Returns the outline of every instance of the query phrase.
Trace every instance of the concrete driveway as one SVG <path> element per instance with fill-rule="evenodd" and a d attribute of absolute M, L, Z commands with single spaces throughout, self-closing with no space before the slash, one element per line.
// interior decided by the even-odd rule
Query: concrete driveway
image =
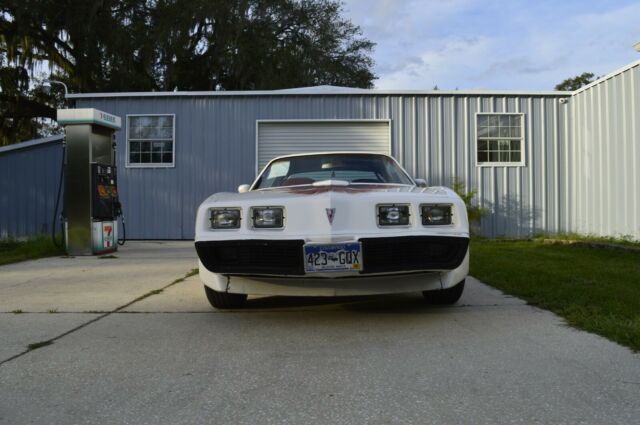
<path fill-rule="evenodd" d="M 192 243 L 130 242 L 113 258 L 51 258 L 0 267 L 0 424 L 97 424 L 110 423 L 143 424 L 241 424 L 274 423 L 299 424 L 552 423 L 637 424 L 640 417 L 640 356 L 600 337 L 569 328 L 556 316 L 504 295 L 471 278 L 460 304 L 450 308 L 426 306 L 420 294 L 359 298 L 325 299 L 268 297 L 250 299 L 247 310 L 228 312 L 214 311 L 208 304 L 196 275 L 182 280 L 196 265 Z"/>

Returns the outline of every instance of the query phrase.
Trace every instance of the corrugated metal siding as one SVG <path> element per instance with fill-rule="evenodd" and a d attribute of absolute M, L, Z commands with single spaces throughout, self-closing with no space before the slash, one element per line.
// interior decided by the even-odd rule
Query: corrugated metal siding
<path fill-rule="evenodd" d="M 432 185 L 450 185 L 456 177 L 469 188 L 477 189 L 479 203 L 492 212 L 481 222 L 481 232 L 488 236 L 526 236 L 538 233 L 571 232 L 640 237 L 640 171 L 637 166 L 640 161 L 640 61 L 568 96 L 564 94 L 475 94 L 458 92 L 334 94 L 199 96 L 169 96 L 86 98 L 76 99 L 77 107 L 94 107 L 124 117 L 128 114 L 165 113 L 176 115 L 176 164 L 174 168 L 125 168 L 126 127 L 117 133 L 120 193 L 127 216 L 128 237 L 139 239 L 189 239 L 193 237 L 194 214 L 199 203 L 211 194 L 220 191 L 234 191 L 239 184 L 248 183 L 254 178 L 256 167 L 256 123 L 261 120 L 390 120 L 391 152 L 414 177 L 424 178 Z M 0 153 L 0 236 L 23 236 L 49 230 L 60 162 L 60 145 L 47 144 Z M 520 167 L 479 167 L 476 163 L 476 113 L 511 112 L 524 114 L 525 165 Z"/>
<path fill-rule="evenodd" d="M 575 136 L 572 141 L 571 151 L 574 163 L 571 202 L 575 207 L 571 212 L 572 231 L 596 235 L 629 236 L 640 240 L 640 172 L 638 168 L 640 157 L 640 65 L 637 64 L 575 94 L 572 98 L 572 110 L 576 117 L 574 124 Z"/>
<path fill-rule="evenodd" d="M 279 156 L 298 153 L 310 153 L 320 151 L 347 151 L 376 152 L 390 155 L 390 129 L 388 121 L 330 122 L 315 121 L 313 122 L 259 122 L 258 127 L 257 156 L 258 160 L 257 169 L 260 170 L 272 159 Z"/>
<path fill-rule="evenodd" d="M 37 234 L 50 233 L 62 159 L 62 138 L 51 143 L 41 144 L 23 149 L 0 152 L 0 238 L 23 238 Z"/>
<path fill-rule="evenodd" d="M 489 236 L 524 236 L 541 232 L 566 231 L 570 229 L 567 200 L 567 173 L 570 107 L 559 102 L 560 96 L 473 96 L 460 94 L 402 96 L 380 95 L 357 95 L 180 97 L 78 99 L 77 107 L 93 107 L 124 117 L 128 114 L 169 113 L 176 115 L 176 168 L 151 169 L 119 168 L 120 192 L 127 217 L 128 237 L 142 239 L 191 239 L 194 234 L 194 214 L 199 203 L 211 194 L 220 191 L 234 191 L 239 184 L 250 182 L 255 177 L 256 121 L 261 120 L 326 119 L 368 119 L 391 120 L 391 152 L 415 177 L 424 178 L 432 185 L 449 185 L 458 177 L 470 188 L 477 188 L 481 205 L 493 212 L 482 221 L 481 232 Z M 479 112 L 521 112 L 525 114 L 525 136 L 526 164 L 522 167 L 477 167 L 475 157 L 475 115 Z M 126 128 L 118 132 L 118 164 L 125 164 Z"/>

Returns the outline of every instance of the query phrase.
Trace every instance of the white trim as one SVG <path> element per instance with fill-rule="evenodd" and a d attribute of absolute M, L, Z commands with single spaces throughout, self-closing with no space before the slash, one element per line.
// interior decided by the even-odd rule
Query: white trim
<path fill-rule="evenodd" d="M 525 117 L 526 114 L 522 112 L 477 112 L 474 114 L 475 126 L 474 149 L 474 162 L 476 163 L 476 167 L 488 167 L 492 168 L 499 167 L 525 167 L 526 165 L 525 151 L 524 146 L 528 141 L 525 137 L 524 131 Z M 520 138 L 521 144 L 520 148 L 521 158 L 521 162 L 478 162 L 478 130 L 479 132 L 478 123 L 478 115 L 521 115 L 521 134 Z M 508 137 L 510 138 L 498 137 L 492 139 L 502 139 L 515 140 L 516 138 Z"/>
<path fill-rule="evenodd" d="M 605 81 L 625 72 L 637 66 L 640 66 L 640 60 L 638 60 L 614 71 L 601 77 L 589 84 L 582 87 L 578 89 L 573 92 L 569 92 L 573 96 L 589 89 Z"/>
<path fill-rule="evenodd" d="M 388 123 L 388 130 L 389 134 L 388 141 L 388 156 L 391 156 L 392 148 L 392 144 L 391 119 L 257 119 L 255 129 L 255 163 L 256 177 L 255 182 L 261 172 L 259 169 L 259 125 L 262 123 L 347 123 L 351 122 L 356 123 L 368 123 L 366 122 Z M 271 161 L 266 164 L 263 170 L 267 168 Z M 279 159 L 277 157 L 271 160 Z"/>
<path fill-rule="evenodd" d="M 97 125 L 111 129 L 120 130 L 121 128 L 121 117 L 93 108 L 74 108 L 70 109 L 57 109 L 57 123 L 64 126 L 71 125 L 87 125 L 85 124 Z"/>
<path fill-rule="evenodd" d="M 148 113 L 146 114 L 127 114 L 125 121 L 125 146 L 126 144 L 125 168 L 175 168 L 176 156 L 176 143 L 175 139 L 176 127 L 176 114 L 166 113 Z M 172 163 L 144 163 L 136 164 L 138 163 L 131 164 L 129 161 L 129 139 L 130 117 L 154 117 L 158 116 L 172 116 Z"/>
<path fill-rule="evenodd" d="M 263 120 L 256 120 L 255 127 L 255 150 L 254 167 L 256 176 L 253 183 L 250 186 L 249 190 L 251 190 L 255 181 L 257 181 L 258 177 L 262 174 L 259 169 L 259 123 Z M 265 168 L 266 170 L 266 165 Z"/>
<path fill-rule="evenodd" d="M 320 92 L 312 90 L 293 92 L 284 92 L 263 90 L 249 91 L 217 91 L 139 92 L 117 92 L 95 93 L 73 93 L 66 95 L 66 99 L 86 99 L 132 97 L 198 97 L 203 96 L 216 97 L 243 96 L 247 97 L 270 96 L 278 97 L 301 96 L 399 96 L 403 95 L 410 96 L 425 95 L 440 96 L 557 96 L 564 97 L 572 95 L 572 91 L 530 91 L 480 90 L 456 91 L 432 90 L 393 90 L 355 89 L 348 91 L 334 91 Z"/>

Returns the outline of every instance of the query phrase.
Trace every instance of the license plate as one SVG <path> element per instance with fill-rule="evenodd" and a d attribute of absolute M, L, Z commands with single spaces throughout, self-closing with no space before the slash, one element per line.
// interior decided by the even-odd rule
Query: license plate
<path fill-rule="evenodd" d="M 304 244 L 305 272 L 309 273 L 320 272 L 341 272 L 350 271 L 357 272 L 362 270 L 362 254 L 361 245 L 358 241 L 354 243 L 320 244 Z"/>

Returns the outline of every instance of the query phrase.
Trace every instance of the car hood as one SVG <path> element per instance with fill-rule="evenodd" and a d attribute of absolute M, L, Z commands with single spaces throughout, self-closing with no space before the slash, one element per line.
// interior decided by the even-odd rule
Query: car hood
<path fill-rule="evenodd" d="M 351 195 L 355 198 L 369 198 L 373 197 L 383 199 L 414 199 L 427 197 L 437 199 L 450 197 L 459 198 L 451 189 L 444 187 L 422 187 L 403 185 L 365 185 L 335 186 L 318 186 L 306 185 L 302 186 L 281 187 L 280 188 L 254 190 L 243 193 L 224 192 L 217 193 L 208 198 L 205 202 L 220 202 L 239 201 L 243 202 L 285 200 L 296 198 L 304 198 L 314 196 L 337 196 L 342 197 Z"/>

